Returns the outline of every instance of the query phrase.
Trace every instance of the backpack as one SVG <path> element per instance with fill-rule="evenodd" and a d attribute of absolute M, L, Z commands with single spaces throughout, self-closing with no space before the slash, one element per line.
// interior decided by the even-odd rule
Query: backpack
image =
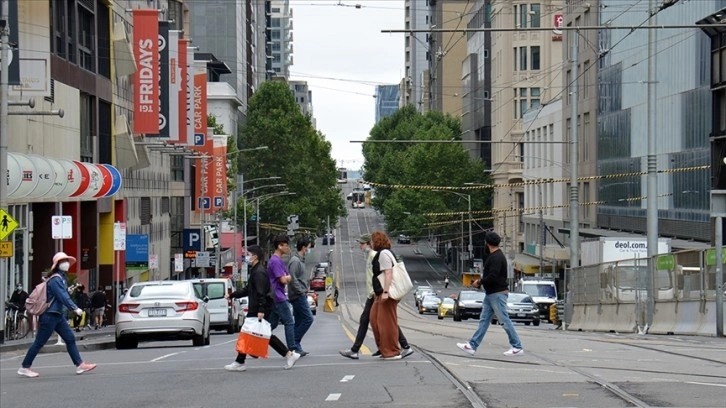
<path fill-rule="evenodd" d="M 33 315 L 40 316 L 49 308 L 53 301 L 48 302 L 47 297 L 47 284 L 49 280 L 57 276 L 56 274 L 36 285 L 36 286 L 26 300 L 25 307 L 27 312 Z"/>

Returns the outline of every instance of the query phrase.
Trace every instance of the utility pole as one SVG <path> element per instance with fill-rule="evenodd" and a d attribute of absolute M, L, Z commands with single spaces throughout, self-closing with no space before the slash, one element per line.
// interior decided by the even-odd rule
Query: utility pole
<path fill-rule="evenodd" d="M 658 253 L 658 205 L 656 139 L 655 135 L 656 117 L 656 54 L 656 48 L 657 34 L 655 29 L 649 29 L 648 34 L 648 61 L 647 96 L 648 100 L 647 133 L 647 205 L 646 213 L 647 235 L 647 255 L 649 260 L 646 275 L 646 283 L 647 297 L 645 331 L 652 323 L 655 305 L 654 282 L 655 257 Z M 649 10 L 650 15 L 649 26 L 655 26 L 657 19 L 656 0 L 649 0 Z"/>
<path fill-rule="evenodd" d="M 571 105 L 570 159 L 571 165 L 570 188 L 570 268 L 578 267 L 580 262 L 579 249 L 579 195 L 578 172 L 578 151 L 579 147 L 578 142 L 578 88 L 579 38 L 580 32 L 576 29 L 570 36 L 572 43 L 572 59 L 571 76 L 574 80 L 569 84 L 571 97 L 570 101 Z"/>
<path fill-rule="evenodd" d="M 539 216 L 540 232 L 539 243 L 540 241 L 539 250 L 539 273 L 540 279 L 543 275 L 544 263 L 543 252 L 545 244 L 545 232 L 543 212 L 543 203 L 542 188 L 542 184 L 538 184 L 539 196 Z M 554 269 L 552 272 L 554 273 Z"/>
<path fill-rule="evenodd" d="M 0 67 L 0 176 L 0 209 L 8 208 L 7 195 L 7 182 L 6 177 L 8 165 L 8 105 L 9 83 L 9 57 L 8 4 L 4 0 L 0 0 L 0 58 L 2 59 Z M 7 259 L 0 258 L 0 344 L 4 343 L 5 333 L 5 307 L 4 300 L 7 299 L 7 279 L 9 270 L 8 266 Z"/>

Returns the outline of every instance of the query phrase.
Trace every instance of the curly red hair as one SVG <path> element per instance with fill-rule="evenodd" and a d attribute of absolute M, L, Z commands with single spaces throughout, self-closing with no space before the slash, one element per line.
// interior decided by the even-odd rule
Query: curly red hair
<path fill-rule="evenodd" d="M 381 231 L 376 231 L 371 234 L 371 242 L 373 250 L 378 251 L 385 249 L 391 249 L 391 242 L 389 238 L 385 232 Z"/>

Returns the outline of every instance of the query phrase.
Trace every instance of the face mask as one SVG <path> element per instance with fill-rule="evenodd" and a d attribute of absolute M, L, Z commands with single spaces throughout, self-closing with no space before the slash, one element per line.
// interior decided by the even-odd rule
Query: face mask
<path fill-rule="evenodd" d="M 69 270 L 70 264 L 69 262 L 63 262 L 58 265 L 59 270 L 66 272 Z"/>
<path fill-rule="evenodd" d="M 245 261 L 246 263 L 250 263 L 251 261 L 251 256 L 247 255 L 249 256 L 245 256 Z"/>
<path fill-rule="evenodd" d="M 308 248 L 306 253 L 307 254 L 305 255 L 310 254 L 314 251 L 313 250 L 312 248 Z"/>

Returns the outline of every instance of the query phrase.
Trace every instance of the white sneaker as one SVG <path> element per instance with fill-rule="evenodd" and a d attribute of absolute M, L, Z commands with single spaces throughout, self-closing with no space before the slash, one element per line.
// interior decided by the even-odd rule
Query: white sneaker
<path fill-rule="evenodd" d="M 228 371 L 244 371 L 246 370 L 246 366 L 245 364 L 241 364 L 236 361 L 232 363 L 224 366 L 224 369 Z"/>
<path fill-rule="evenodd" d="M 18 369 L 17 373 L 18 375 L 31 378 L 38 377 L 39 375 L 38 373 L 33 371 L 29 368 L 22 368 L 22 367 Z"/>
<path fill-rule="evenodd" d="M 464 343 L 457 343 L 457 347 L 461 349 L 463 351 L 471 355 L 473 355 L 474 354 L 476 350 L 472 348 L 468 342 Z"/>
<path fill-rule="evenodd" d="M 410 348 L 405 348 L 401 349 L 401 354 L 400 352 L 401 358 L 405 358 L 409 356 L 414 353 L 414 351 L 413 349 L 409 347 Z"/>
<path fill-rule="evenodd" d="M 285 369 L 289 369 L 293 367 L 297 360 L 301 357 L 298 353 L 293 351 L 291 355 L 287 357 L 286 356 L 287 362 Z"/>
<path fill-rule="evenodd" d="M 506 356 L 519 356 L 524 355 L 524 350 L 520 348 L 512 348 L 503 353 Z"/>

